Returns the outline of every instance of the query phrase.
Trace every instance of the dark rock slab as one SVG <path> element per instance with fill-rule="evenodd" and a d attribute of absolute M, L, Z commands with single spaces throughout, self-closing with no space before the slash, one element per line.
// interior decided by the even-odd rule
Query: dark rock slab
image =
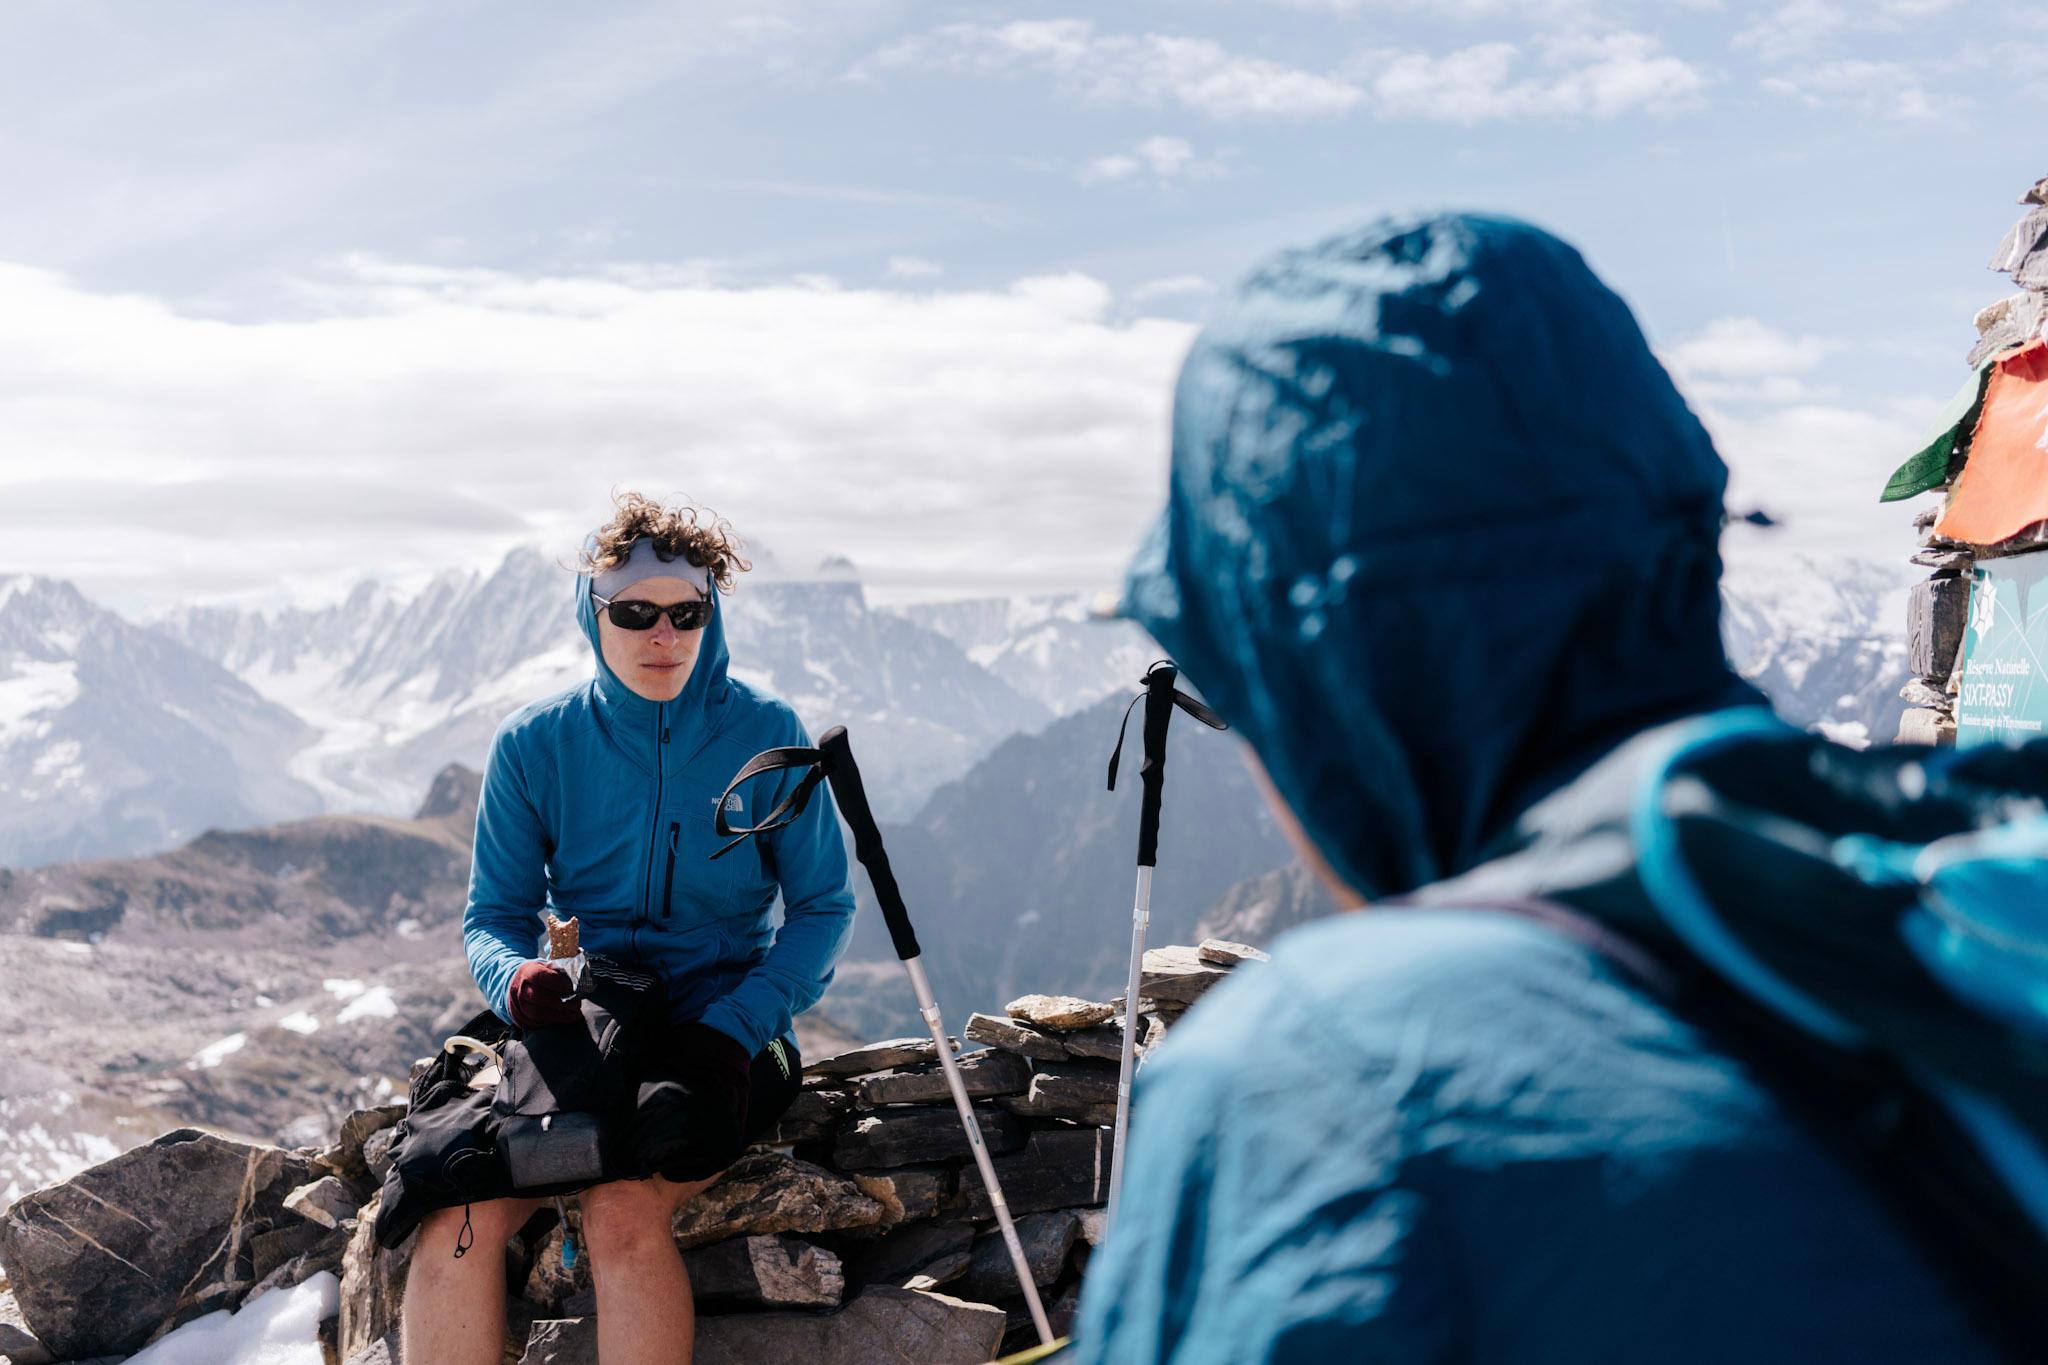
<path fill-rule="evenodd" d="M 913 1065 L 928 1061 L 937 1061 L 936 1047 L 928 1036 L 894 1039 L 867 1045 L 815 1060 L 806 1064 L 804 1074 L 806 1078 L 846 1078 Z"/>
<path fill-rule="evenodd" d="M 1035 1283 L 1041 1287 L 1052 1285 L 1060 1276 L 1079 1234 L 1079 1220 L 1071 1210 L 1061 1210 L 1024 1215 L 1015 1220 L 1019 1241 Z M 983 1301 L 1006 1300 L 1023 1296 L 1005 1244 L 998 1230 L 985 1233 L 975 1240 L 970 1268 L 952 1287 L 962 1297 Z"/>
<path fill-rule="evenodd" d="M 1954 669 L 1966 625 L 1970 583 L 1964 578 L 1937 578 L 1915 583 L 1908 600 L 1909 672 L 1939 686 L 1947 681 Z"/>
<path fill-rule="evenodd" d="M 14 1365 L 49 1365 L 56 1358 L 24 1327 L 0 1319 L 0 1360 L 5 1360 Z"/>
<path fill-rule="evenodd" d="M 853 1111 L 855 1100 L 851 1091 L 836 1088 L 806 1087 L 801 1091 L 763 1141 L 773 1144 L 791 1144 L 799 1142 L 827 1140 L 837 1131 L 844 1117 Z"/>
<path fill-rule="evenodd" d="M 27 1328 L 59 1359 L 133 1353 L 163 1322 L 196 1305 L 227 1306 L 221 1298 L 249 1287 L 245 1255 L 251 1237 L 280 1225 L 283 1196 L 312 1177 L 307 1159 L 281 1149 L 238 1142 L 182 1128 L 17 1201 L 0 1216 L 0 1254 Z"/>
<path fill-rule="evenodd" d="M 963 1033 L 970 1040 L 1036 1060 L 1059 1060 L 1067 1054 L 1059 1040 L 1029 1025 L 1013 1020 L 983 1013 L 970 1015 Z"/>
<path fill-rule="evenodd" d="M 864 1249 L 847 1264 L 847 1276 L 859 1285 L 902 1285 L 910 1278 L 925 1272 L 937 1263 L 970 1252 L 976 1237 L 972 1225 L 962 1221 L 918 1223 L 895 1230 Z"/>
<path fill-rule="evenodd" d="M 1013 1215 L 1102 1204 L 1107 1198 L 1113 1141 L 1111 1132 L 1098 1127 L 1032 1132 L 1022 1151 L 994 1158 L 993 1166 Z M 962 1169 L 961 1188 L 970 1217 L 991 1219 L 994 1215 L 977 1169 L 971 1166 Z"/>
<path fill-rule="evenodd" d="M 833 1152 L 833 1165 L 843 1168 L 881 1168 L 971 1157 L 971 1151 L 956 1109 L 948 1107 L 905 1108 L 861 1116 L 841 1133 Z M 1007 1111 L 977 1106 L 975 1114 L 990 1154 L 1012 1152 L 1025 1145 L 1024 1125 Z"/>
<path fill-rule="evenodd" d="M 1003 1107 L 1026 1118 L 1061 1119 L 1093 1125 L 1114 1123 L 1117 1094 L 1117 1069 L 1085 1061 L 1063 1064 L 1040 1064 L 1034 1073 L 1027 1095 L 1002 1099 Z"/>
<path fill-rule="evenodd" d="M 797 1309 L 837 1308 L 845 1298 L 846 1278 L 841 1259 L 830 1250 L 787 1235 L 737 1237 L 691 1250 L 684 1256 L 698 1306 L 713 1309 L 746 1308 Z"/>
<path fill-rule="evenodd" d="M 851 1177 L 863 1192 L 884 1206 L 884 1216 L 879 1225 L 882 1229 L 892 1228 L 902 1223 L 932 1217 L 955 1195 L 957 1184 L 954 1169 L 949 1166 L 912 1166 L 872 1172 L 851 1172 Z"/>
<path fill-rule="evenodd" d="M 966 1273 L 972 1263 L 972 1254 L 970 1250 L 951 1254 L 933 1261 L 920 1272 L 904 1281 L 902 1288 L 917 1290 L 933 1290 L 950 1284 Z"/>
<path fill-rule="evenodd" d="M 980 1365 L 994 1357 L 1008 1321 L 1002 1310 L 933 1293 L 886 1288 L 868 1289 L 842 1310 L 828 1314 L 776 1312 L 703 1318 L 697 1324 L 694 1365 L 764 1365 L 765 1361 L 805 1365 Z M 524 1358 L 526 1365 L 597 1365 L 595 1318 L 544 1320 L 532 1325 Z"/>
<path fill-rule="evenodd" d="M 260 1282 L 282 1265 L 311 1251 L 334 1233 L 311 1222 L 299 1221 L 254 1236 L 250 1241 L 253 1278 Z"/>
<path fill-rule="evenodd" d="M 883 1206 L 860 1190 L 849 1178 L 776 1152 L 752 1152 L 742 1156 L 717 1183 L 679 1210 L 673 1226 L 679 1245 L 688 1248 L 739 1236 L 779 1233 L 822 1233 L 876 1225 L 884 1218 Z"/>
<path fill-rule="evenodd" d="M 859 1099 L 867 1106 L 951 1103 L 951 1096 L 941 1063 L 936 1061 L 921 1067 L 875 1074 L 859 1082 Z M 1006 1050 L 988 1049 L 963 1056 L 955 1064 L 970 1099 L 1023 1093 L 1030 1085 L 1031 1066 L 1024 1058 Z"/>
<path fill-rule="evenodd" d="M 1118 1018 L 1110 1023 L 1064 1035 L 1061 1039 L 1068 1057 L 1073 1058 L 1120 1062 L 1123 1036 L 1122 1021 Z"/>
<path fill-rule="evenodd" d="M 381 1186 L 387 1175 L 392 1164 L 391 1150 L 395 1142 L 396 1130 L 387 1128 L 371 1134 L 364 1142 L 361 1153 L 370 1181 Z"/>
<path fill-rule="evenodd" d="M 1149 950 L 1144 955 L 1141 982 L 1141 995 L 1162 1003 L 1192 1004 L 1210 989 L 1227 978 L 1229 971 L 1201 959 L 1195 946 L 1177 945 Z"/>

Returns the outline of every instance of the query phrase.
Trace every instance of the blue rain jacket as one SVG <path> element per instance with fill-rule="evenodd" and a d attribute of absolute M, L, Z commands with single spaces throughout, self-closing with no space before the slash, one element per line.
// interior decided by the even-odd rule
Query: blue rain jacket
<path fill-rule="evenodd" d="M 1991 1360 L 1991 1328 L 1901 1197 L 1834 1121 L 1832 1062 L 1895 1065 L 1922 1083 L 1914 1098 L 1978 1135 L 1969 1153 L 1929 1149 L 1924 1181 L 1985 1212 L 1991 1257 L 2035 1273 L 2048 1200 L 2039 1076 L 2048 1073 L 2048 932 L 2005 905 L 2048 905 L 2048 745 L 2010 760 L 1888 750 L 1862 756 L 1783 726 L 1727 668 L 1719 640 L 1718 540 L 1725 469 L 1619 301 L 1563 242 L 1509 219 L 1447 216 L 1381 224 L 1266 263 L 1196 342 L 1179 382 L 1168 508 L 1133 566 L 1125 603 L 1253 748 L 1324 858 L 1370 901 L 1405 895 L 1428 908 L 1374 908 L 1299 929 L 1205 1000 L 1139 1072 L 1122 1203 L 1087 1276 L 1072 1358 L 1084 1362 Z M 1672 964 L 1717 1003 L 1709 1025 L 1681 1007 L 1630 959 Z M 1562 907 L 1593 935 L 1488 907 L 1532 896 Z M 1809 1095 L 1784 1079 L 1795 1053 L 1817 1081 Z"/>
<path fill-rule="evenodd" d="M 761 749 L 811 744 L 798 718 L 784 702 L 730 676 L 720 593 L 691 676 L 677 699 L 658 704 L 633 693 L 603 661 L 588 576 L 577 577 L 575 611 L 597 661 L 593 680 L 518 710 L 501 725 L 490 748 L 478 816 L 463 941 L 473 974 L 490 1008 L 506 1019 L 510 979 L 521 963 L 544 954 L 543 910 L 580 919 L 583 948 L 652 968 L 664 979 L 676 1021 L 702 1020 L 757 1053 L 822 996 L 849 940 L 855 905 L 835 806 L 823 788 L 814 793 L 803 815 L 779 830 L 747 840 L 714 863 L 716 804 L 734 774 Z M 774 808 L 795 779 L 775 773 L 751 781 L 727 802 L 729 823 L 743 827 Z M 771 917 L 779 888 L 784 906 L 779 930 Z"/>

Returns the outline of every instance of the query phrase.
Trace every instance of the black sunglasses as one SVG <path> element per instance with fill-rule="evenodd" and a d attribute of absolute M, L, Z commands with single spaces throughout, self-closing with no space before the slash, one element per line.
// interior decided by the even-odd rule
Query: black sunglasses
<path fill-rule="evenodd" d="M 686 600 L 666 606 L 639 600 L 617 600 L 607 599 L 593 592 L 592 599 L 607 614 L 614 625 L 629 632 L 650 630 L 664 613 L 677 631 L 700 630 L 708 624 L 712 616 L 713 604 L 709 598 Z"/>

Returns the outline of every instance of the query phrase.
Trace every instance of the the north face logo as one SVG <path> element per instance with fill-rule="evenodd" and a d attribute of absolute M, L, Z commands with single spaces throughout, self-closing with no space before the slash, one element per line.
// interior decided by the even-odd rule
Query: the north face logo
<path fill-rule="evenodd" d="M 724 799 L 723 809 L 730 813 L 743 813 L 745 809 L 742 797 L 736 792 L 727 795 Z M 718 799 L 714 798 L 713 803 L 715 809 L 718 805 Z"/>

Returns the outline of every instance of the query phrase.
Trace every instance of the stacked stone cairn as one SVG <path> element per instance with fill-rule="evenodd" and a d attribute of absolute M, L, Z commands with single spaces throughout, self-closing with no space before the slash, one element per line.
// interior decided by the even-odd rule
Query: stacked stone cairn
<path fill-rule="evenodd" d="M 1953 744 L 1956 738 L 1956 703 L 1963 670 L 1959 657 L 1965 634 L 1973 567 L 1980 558 L 2048 549 L 2048 526 L 2036 526 L 1998 545 L 1975 545 L 1945 538 L 1934 530 L 1968 458 L 1970 438 L 1982 403 L 1984 370 L 1996 357 L 2048 334 L 2048 179 L 2042 179 L 2020 197 L 2027 211 L 2001 241 L 1989 268 L 2011 276 L 2019 291 L 1980 310 L 1974 321 L 1980 338 L 1965 361 L 1979 375 L 1954 401 L 1925 448 L 1903 467 L 1886 493 L 1887 500 L 1924 491 L 1941 491 L 1944 504 L 1923 510 L 1913 522 L 1921 543 L 1911 562 L 1930 569 L 1930 578 L 1916 585 L 1909 600 L 1908 637 L 1912 677 L 1900 691 L 1908 705 L 1897 736 L 1900 743 Z M 1943 472 L 1900 483 L 1914 463 L 1931 457 L 1946 461 Z"/>
<path fill-rule="evenodd" d="M 930 1038 L 883 1041 L 808 1063 L 802 1093 L 771 1135 L 677 1216 L 673 1232 L 690 1271 L 700 1314 L 696 1359 L 702 1365 L 760 1362 L 853 1365 L 877 1361 L 980 1362 L 1037 1342 Z M 331 1365 L 379 1365 L 400 1360 L 397 1326 L 414 1239 L 386 1254 L 371 1234 L 402 1103 L 350 1114 L 331 1146 L 285 1151 L 184 1128 L 21 1199 L 0 1216 L 0 1357 L 20 1365 L 121 1359 L 184 1322 L 328 1272 L 339 1278 L 339 1313 L 321 1325 Z M 1104 1235 L 1123 1003 L 1027 994 L 1000 1014 L 971 1015 L 958 1062 L 1031 1267 L 1059 1332 L 1071 1325 L 1089 1252 Z M 561 1220 L 505 1248 L 511 1300 L 506 1362 L 555 1365 L 597 1361 L 595 1305 L 587 1254 L 563 1261 L 564 1234 L 577 1232 L 580 1216 L 571 1198 Z M 1259 951 L 1215 940 L 1147 952 L 1142 976 L 1140 1057 L 1206 991 Z"/>

